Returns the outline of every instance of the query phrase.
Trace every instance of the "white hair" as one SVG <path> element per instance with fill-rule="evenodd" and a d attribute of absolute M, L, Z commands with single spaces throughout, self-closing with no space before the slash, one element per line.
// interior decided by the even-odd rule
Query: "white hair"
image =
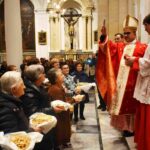
<path fill-rule="evenodd" d="M 28 79 L 33 82 L 36 82 L 34 81 L 38 80 L 40 74 L 43 73 L 44 73 L 44 67 L 43 66 L 39 64 L 34 64 L 36 65 L 32 65 L 28 66 L 26 70 L 25 71 L 25 75 L 27 78 Z"/>
<path fill-rule="evenodd" d="M 5 93 L 11 94 L 11 91 L 12 87 L 16 86 L 21 80 L 22 82 L 21 73 L 20 72 L 14 71 L 9 71 L 5 73 L 1 76 L 0 83 L 1 91 Z"/>

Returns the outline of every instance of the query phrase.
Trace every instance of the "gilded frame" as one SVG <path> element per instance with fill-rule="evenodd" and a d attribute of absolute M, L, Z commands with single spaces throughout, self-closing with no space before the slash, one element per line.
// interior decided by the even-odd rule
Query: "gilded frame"
<path fill-rule="evenodd" d="M 94 32 L 94 43 L 97 43 L 98 41 L 98 31 L 96 29 Z"/>
<path fill-rule="evenodd" d="M 38 41 L 39 45 L 46 45 L 47 43 L 47 33 L 45 31 L 42 31 L 38 32 Z"/>

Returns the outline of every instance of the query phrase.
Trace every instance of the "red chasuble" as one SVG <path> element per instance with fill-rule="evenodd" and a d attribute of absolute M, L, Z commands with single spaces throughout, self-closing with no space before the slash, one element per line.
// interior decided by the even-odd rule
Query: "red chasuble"
<path fill-rule="evenodd" d="M 116 81 L 114 72 L 111 60 L 111 57 L 109 48 L 108 43 L 104 46 L 105 51 L 101 51 L 100 47 L 99 49 L 97 62 L 96 71 L 96 79 L 99 91 L 100 91 L 101 95 L 105 102 L 109 111 L 110 107 L 111 109 L 111 100 L 115 92 L 116 88 Z"/>
<path fill-rule="evenodd" d="M 98 83 L 98 87 L 108 107 L 108 109 L 111 113 L 112 105 L 113 105 L 118 102 L 114 99 L 112 101 L 112 97 L 116 94 L 116 84 L 115 80 L 118 74 L 118 72 L 120 64 L 120 60 L 121 60 L 125 45 L 124 43 L 118 43 L 118 44 L 110 42 L 108 44 L 108 42 L 102 47 L 100 42 L 100 44 L 97 64 L 96 71 L 96 78 Z M 133 94 L 135 86 L 137 76 L 138 72 L 137 67 L 134 66 L 134 63 L 133 65 L 130 69 L 126 85 L 125 90 L 121 104 L 121 106 L 119 109 L 118 114 L 131 114 L 135 113 L 135 110 L 137 106 L 137 101 L 133 98 Z M 139 42 L 136 42 L 134 51 L 133 52 L 133 56 L 138 57 L 143 57 L 146 47 L 146 45 Z M 111 89 L 109 88 L 111 83 L 112 86 Z M 113 65 L 113 69 L 111 69 L 112 67 Z M 114 76 L 115 73 L 115 78 Z"/>

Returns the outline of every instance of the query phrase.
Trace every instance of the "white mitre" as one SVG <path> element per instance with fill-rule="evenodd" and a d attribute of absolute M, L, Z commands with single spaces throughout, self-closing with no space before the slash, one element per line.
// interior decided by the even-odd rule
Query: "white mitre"
<path fill-rule="evenodd" d="M 123 23 L 123 28 L 129 28 L 135 30 L 137 30 L 138 24 L 138 19 L 136 19 L 136 18 L 129 15 L 127 15 Z"/>

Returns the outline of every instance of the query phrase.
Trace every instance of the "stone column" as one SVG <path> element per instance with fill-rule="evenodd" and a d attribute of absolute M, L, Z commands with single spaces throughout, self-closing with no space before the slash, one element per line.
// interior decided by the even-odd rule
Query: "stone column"
<path fill-rule="evenodd" d="M 81 50 L 85 51 L 86 49 L 86 16 L 82 16 L 83 26 L 83 32 L 82 30 L 83 34 L 82 38 L 83 40 L 83 49 Z"/>
<path fill-rule="evenodd" d="M 50 39 L 51 47 L 50 51 L 55 51 L 56 49 L 55 45 L 56 37 L 56 32 L 55 34 L 56 28 L 56 18 L 52 16 L 50 18 L 50 36 L 51 34 Z"/>
<path fill-rule="evenodd" d="M 92 31 L 91 33 L 92 29 L 92 25 L 91 27 L 92 23 L 92 16 L 88 16 L 88 27 L 87 31 L 88 33 L 87 32 L 88 39 L 87 43 L 88 41 L 88 50 L 91 51 L 92 47 Z"/>
<path fill-rule="evenodd" d="M 56 31 L 55 29 L 56 35 L 56 39 L 58 40 L 55 41 L 56 45 L 56 50 L 60 51 L 60 19 L 58 15 L 56 18 Z"/>
<path fill-rule="evenodd" d="M 61 22 L 60 20 L 60 24 L 61 30 L 59 31 L 61 31 L 60 35 L 61 39 L 60 37 L 61 41 L 60 40 L 61 43 L 61 50 L 65 50 L 65 32 L 64 28 L 65 30 L 64 25 L 64 18 L 60 18 Z"/>
<path fill-rule="evenodd" d="M 145 1 L 141 0 L 140 3 L 140 21 L 141 19 L 140 26 L 141 24 L 140 29 L 140 38 L 141 42 L 148 42 L 149 41 L 149 37 L 147 33 L 144 28 L 143 23 L 142 23 L 145 16 L 149 14 L 150 6 L 150 1 L 148 0 L 143 0 Z"/>
<path fill-rule="evenodd" d="M 79 49 L 82 50 L 83 48 L 83 37 L 82 39 L 83 35 L 83 31 L 82 18 L 80 16 L 79 21 Z"/>
<path fill-rule="evenodd" d="M 59 33 L 58 28 L 58 17 L 54 16 L 50 16 L 50 39 L 51 47 L 50 51 L 53 52 L 59 51 L 58 50 L 60 39 L 59 40 L 60 35 L 58 38 L 58 31 Z"/>
<path fill-rule="evenodd" d="M 49 39 L 50 37 L 50 51 L 51 51 L 53 47 L 52 44 L 52 32 L 51 31 L 52 27 L 52 23 L 53 19 L 50 15 L 49 20 L 49 25 L 50 35 Z"/>
<path fill-rule="evenodd" d="M 7 57 L 6 55 L 8 65 L 12 65 L 12 64 L 17 66 L 19 70 L 20 63 L 21 64 L 23 59 L 22 50 L 22 41 L 21 24 L 20 6 L 20 1 L 16 0 L 6 0 L 4 1 L 5 11 L 5 33 L 6 45 L 6 49 Z"/>

